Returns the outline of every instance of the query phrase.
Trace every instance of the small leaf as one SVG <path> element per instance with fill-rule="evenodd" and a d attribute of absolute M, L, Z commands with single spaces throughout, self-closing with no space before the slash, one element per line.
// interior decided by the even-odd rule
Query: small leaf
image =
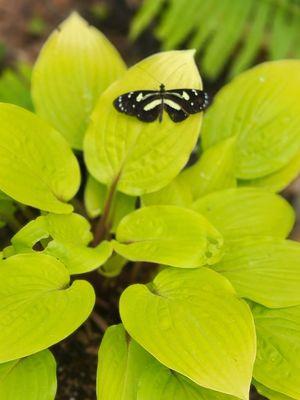
<path fill-rule="evenodd" d="M 141 197 L 143 206 L 160 205 L 174 205 L 183 207 L 191 204 L 193 199 L 192 196 L 192 191 L 188 184 L 185 181 L 178 179 L 181 176 L 179 174 L 173 181 L 163 188 L 156 192 L 146 194 Z"/>
<path fill-rule="evenodd" d="M 57 386 L 56 377 L 56 363 L 53 356 L 49 350 L 45 350 L 30 356 L 5 363 L 0 364 L 0 398 L 4 400 L 54 400 Z"/>
<path fill-rule="evenodd" d="M 299 60 L 280 60 L 280 61 L 264 63 L 243 73 L 222 89 L 216 97 L 213 105 L 206 114 L 202 137 L 204 149 L 208 148 L 222 140 L 232 136 L 236 137 L 237 154 L 236 176 L 242 179 L 253 179 L 262 177 L 280 170 L 300 151 L 300 105 L 299 101 L 300 85 L 299 69 L 300 65 Z"/>
<path fill-rule="evenodd" d="M 121 76 L 125 69 L 125 65 L 117 51 L 101 32 L 91 26 L 75 12 L 61 24 L 59 29 L 54 31 L 47 41 L 42 50 L 33 70 L 32 87 L 32 94 L 36 111 L 64 135 L 72 147 L 81 150 L 83 137 L 89 121 L 89 116 L 100 94 L 115 80 Z"/>
<path fill-rule="evenodd" d="M 239 186 L 243 186 L 264 187 L 271 191 L 278 192 L 283 190 L 290 183 L 295 179 L 296 179 L 300 172 L 300 153 L 297 153 L 295 157 L 285 166 L 278 171 L 264 177 L 246 181 L 247 180 L 241 180 L 238 182 Z"/>
<path fill-rule="evenodd" d="M 0 262 L 0 296 L 1 300 L 0 319 L 0 363 L 27 356 L 47 348 L 68 336 L 86 320 L 92 310 L 95 300 L 95 295 L 92 287 L 88 282 L 81 280 L 74 281 L 70 287 L 70 276 L 63 264 L 54 258 L 43 254 L 34 253 L 32 254 L 18 254 Z"/>
<path fill-rule="evenodd" d="M 298 400 L 300 399 L 300 306 L 291 307 L 279 309 L 268 309 L 259 305 L 255 305 L 252 310 L 254 315 L 258 341 L 257 358 L 255 363 L 254 374 L 255 380 L 261 383 L 269 388 Z"/>
<path fill-rule="evenodd" d="M 268 237 L 248 237 L 227 243 L 225 247 L 223 256 L 221 261 L 213 268 L 227 278 L 232 284 L 239 295 L 271 308 L 284 307 L 300 305 L 300 270 L 299 266 L 300 256 L 300 244 L 296 242 Z"/>
<path fill-rule="evenodd" d="M 101 215 L 103 210 L 108 193 L 108 188 L 104 185 L 97 181 L 91 176 L 89 176 L 87 182 L 85 189 L 84 196 L 85 207 L 89 216 L 92 218 L 94 218 Z M 118 225 L 122 218 L 134 210 L 136 202 L 136 197 L 126 195 L 120 192 L 116 192 L 111 206 L 112 214 L 112 225 L 110 231 L 114 233 Z"/>
<path fill-rule="evenodd" d="M 167 88 L 201 88 L 201 80 L 193 58 L 194 51 L 189 50 L 158 53 L 140 62 L 128 70 L 122 79 L 110 86 L 100 98 L 94 110 L 84 143 L 85 159 L 90 173 L 100 182 L 109 186 L 118 179 L 118 190 L 130 195 L 140 195 L 158 190 L 167 185 L 179 172 L 187 162 L 190 154 L 196 143 L 199 133 L 202 117 L 201 113 L 189 116 L 186 120 L 180 123 L 173 123 L 165 112 L 162 124 L 158 121 L 150 123 L 143 122 L 134 117 L 119 113 L 112 104 L 115 98 L 127 92 L 137 90 L 158 90 L 159 82 L 163 82 Z"/>
<path fill-rule="evenodd" d="M 204 195 L 217 190 L 228 188 L 236 186 L 235 171 L 235 141 L 233 137 L 220 142 L 210 148 L 202 154 L 198 162 L 185 170 L 178 176 L 178 180 L 185 183 L 191 188 L 194 200 L 195 200 Z"/>
<path fill-rule="evenodd" d="M 209 194 L 195 202 L 192 208 L 207 218 L 222 234 L 227 239 L 237 239 L 244 236 L 272 236 L 281 238 L 285 238 L 289 233 L 293 226 L 295 218 L 293 208 L 282 198 L 263 189 L 247 188 L 238 188 L 223 190 Z"/>
<path fill-rule="evenodd" d="M 296 400 L 292 398 L 283 394 L 274 391 L 268 388 L 260 383 L 256 381 L 253 381 L 254 385 L 258 392 L 259 393 L 263 396 L 270 400 Z"/>
<path fill-rule="evenodd" d="M 88 272 L 98 268 L 105 263 L 112 253 L 113 248 L 110 242 L 104 241 L 95 248 L 86 247 L 93 237 L 90 231 L 90 225 L 85 218 L 77 214 L 60 215 L 50 214 L 44 216 L 40 216 L 23 227 L 11 240 L 14 251 L 14 253 L 21 253 L 32 252 L 37 242 L 46 239 L 44 253 L 54 256 L 62 262 L 68 269 L 70 274 L 78 274 Z M 8 253 L 8 248 L 5 248 L 6 256 L 10 256 L 11 252 Z"/>
<path fill-rule="evenodd" d="M 142 349 L 136 342 L 132 341 L 128 338 L 122 325 L 116 325 L 108 328 L 103 338 L 99 351 L 98 358 L 97 381 L 97 400 L 129 400 L 136 399 L 137 387 L 140 376 L 144 370 L 153 360 L 152 356 Z"/>
<path fill-rule="evenodd" d="M 115 251 L 127 259 L 134 261 L 146 261 L 164 264 L 182 268 L 193 268 L 208 264 L 212 264 L 218 261 L 221 255 L 220 252 L 223 242 L 222 237 L 214 227 L 202 216 L 191 210 L 174 206 L 149 206 L 136 211 L 123 218 L 118 227 L 116 233 L 116 240 L 114 244 Z"/>
<path fill-rule="evenodd" d="M 112 243 L 107 241 L 101 242 L 98 246 L 93 248 L 89 247 L 79 246 L 70 245 L 58 242 L 54 240 L 50 242 L 45 250 L 45 254 L 52 255 L 58 259 L 67 267 L 70 274 L 80 274 L 89 272 L 94 270 L 98 268 L 102 265 L 108 260 L 112 253 L 113 249 Z"/>
<path fill-rule="evenodd" d="M 204 267 L 199 269 L 189 270 L 183 270 L 167 268 L 158 274 L 151 285 L 146 286 L 139 284 L 128 287 L 123 293 L 120 300 L 120 314 L 123 323 L 130 336 L 162 363 L 169 368 L 184 375 L 203 387 L 235 396 L 241 399 L 248 399 L 248 395 L 256 349 L 255 331 L 251 313 L 246 303 L 238 299 L 230 283 L 220 275 Z M 145 325 L 145 315 L 147 321 Z"/>
<path fill-rule="evenodd" d="M 1 122 L 0 135 L 0 189 L 5 193 L 20 202 L 43 210 L 58 213 L 67 213 L 72 211 L 72 206 L 64 203 L 74 196 L 80 185 L 80 174 L 78 162 L 63 137 L 50 126 L 34 114 L 14 105 L 0 103 L 0 118 Z"/>
<path fill-rule="evenodd" d="M 15 234 L 11 240 L 13 246 L 16 252 L 26 252 L 31 251 L 34 245 L 40 240 L 50 238 L 60 242 L 76 245 L 87 245 L 92 239 L 92 235 L 90 231 L 90 224 L 85 218 L 78 214 L 73 213 L 71 214 L 61 215 L 49 214 L 37 217 L 36 219 L 31 221 Z"/>

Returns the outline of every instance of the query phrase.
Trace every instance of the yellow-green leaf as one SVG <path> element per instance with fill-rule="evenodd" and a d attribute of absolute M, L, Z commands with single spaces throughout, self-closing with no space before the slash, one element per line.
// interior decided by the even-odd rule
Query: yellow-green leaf
<path fill-rule="evenodd" d="M 237 186 L 236 185 L 235 170 L 235 138 L 230 138 L 220 142 L 210 148 L 202 154 L 200 159 L 192 166 L 183 171 L 177 178 L 180 182 L 187 184 L 190 188 L 192 192 L 194 200 L 195 200 L 204 195 L 214 191 Z"/>
<path fill-rule="evenodd" d="M 54 31 L 45 44 L 34 67 L 32 81 L 32 94 L 36 112 L 52 124 L 57 130 L 63 134 L 73 148 L 81 149 L 84 134 L 88 124 L 90 114 L 99 95 L 115 80 L 121 76 L 125 69 L 125 65 L 117 51 L 101 32 L 91 26 L 75 12 L 61 24 L 59 29 Z"/>
<path fill-rule="evenodd" d="M 65 139 L 54 129 L 34 114 L 19 107 L 10 104 L 0 103 L 0 189 L 5 193 L 20 202 L 43 210 L 61 214 L 71 212 L 73 207 L 65 203 L 75 195 L 79 187 L 80 181 L 80 172 L 78 163 Z"/>
<path fill-rule="evenodd" d="M 218 232 L 206 219 L 197 213 L 188 209 L 175 206 L 148 206 L 140 209 L 124 217 L 117 228 L 114 246 L 115 251 L 127 259 L 134 261 L 146 261 L 164 264 L 182 268 L 193 268 L 208 264 L 212 264 L 218 261 L 221 255 L 221 249 L 223 242 L 222 236 Z"/>
<path fill-rule="evenodd" d="M 187 270 L 168 268 L 159 273 L 151 284 L 147 285 L 136 284 L 129 287 L 123 292 L 120 301 L 120 312 L 122 321 L 130 336 L 162 363 L 169 368 L 182 374 L 203 387 L 235 396 L 241 399 L 247 399 L 252 375 L 252 370 L 256 352 L 255 330 L 251 312 L 246 303 L 237 297 L 231 285 L 225 278 L 213 271 L 204 267 L 199 269 Z"/>
<path fill-rule="evenodd" d="M 12 244 L 12 248 L 10 247 L 5 249 L 5 255 L 8 256 L 12 253 L 21 253 L 32 252 L 36 244 L 40 241 L 44 248 L 44 253 L 54 256 L 62 262 L 68 269 L 70 274 L 78 274 L 88 272 L 96 269 L 106 262 L 112 253 L 113 248 L 111 242 L 104 241 L 97 246 L 92 248 L 87 246 L 92 239 L 92 235 L 89 222 L 79 214 L 71 213 L 73 214 L 61 215 L 50 214 L 39 217 L 31 221 L 15 234 L 11 240 Z"/>
<path fill-rule="evenodd" d="M 149 365 L 140 380 L 138 389 L 137 400 L 217 400 L 237 400 L 237 398 L 229 395 L 203 388 L 182 375 L 171 370 L 158 362 Z"/>
<path fill-rule="evenodd" d="M 141 122 L 137 118 L 120 113 L 114 109 L 113 102 L 117 96 L 130 91 L 139 90 L 158 90 L 159 82 L 163 82 L 167 88 L 201 88 L 201 80 L 193 58 L 194 51 L 175 51 L 158 53 L 140 62 L 127 71 L 123 78 L 111 85 L 100 98 L 94 110 L 84 143 L 85 159 L 90 173 L 100 182 L 110 186 L 118 179 L 118 190 L 131 195 L 140 195 L 158 190 L 167 185 L 185 165 L 196 142 L 199 134 L 202 118 L 201 114 L 190 115 L 185 121 L 178 123 L 173 123 L 165 112 L 162 123 L 158 121 L 150 123 Z"/>
<path fill-rule="evenodd" d="M 54 400 L 55 397 L 57 384 L 56 379 L 56 363 L 53 356 L 49 350 L 45 350 L 27 357 L 0 364 L 0 398 L 4 400 Z"/>
<path fill-rule="evenodd" d="M 193 204 L 192 208 L 207 218 L 222 234 L 227 239 L 237 239 L 244 236 L 272 236 L 281 238 L 285 238 L 292 229 L 295 219 L 293 208 L 281 197 L 262 189 L 256 188 L 236 188 L 219 191 L 209 194 L 198 200 Z"/>
<path fill-rule="evenodd" d="M 158 205 L 173 205 L 185 207 L 191 204 L 193 199 L 192 192 L 191 188 L 187 182 L 177 179 L 181 176 L 179 175 L 171 182 L 166 186 L 158 191 L 151 193 L 146 194 L 141 197 L 142 202 L 143 206 Z"/>
<path fill-rule="evenodd" d="M 299 151 L 288 164 L 276 172 L 275 172 L 264 177 L 251 180 L 239 180 L 238 185 L 242 186 L 265 187 L 267 189 L 276 192 L 278 192 L 282 190 L 299 175 L 300 171 L 300 153 Z"/>
<path fill-rule="evenodd" d="M 273 390 L 291 397 L 298 400 L 300 399 L 300 306 L 291 307 L 279 309 L 268 309 L 262 306 L 257 305 L 253 307 L 253 311 L 258 340 L 257 357 L 254 370 L 254 379 Z"/>
<path fill-rule="evenodd" d="M 263 396 L 270 400 L 296 400 L 292 398 L 283 394 L 272 390 L 258 382 L 254 380 L 254 385 L 258 392 L 259 393 Z"/>
<path fill-rule="evenodd" d="M 122 325 L 116 325 L 107 329 L 103 338 L 99 351 L 98 358 L 97 381 L 97 400 L 136 400 L 137 390 L 137 386 L 141 375 L 147 367 L 153 360 L 152 356 L 145 351 L 135 342 L 128 337 Z"/>
<path fill-rule="evenodd" d="M 235 136 L 237 145 L 236 163 L 236 176 L 242 179 L 253 179 L 262 177 L 280 170 L 300 151 L 300 105 L 299 101 L 300 87 L 300 77 L 299 73 L 300 61 L 296 60 L 281 60 L 262 64 L 241 74 L 221 90 L 215 98 L 214 103 L 206 115 L 203 130 L 203 145 L 205 149 L 228 137 Z"/>
<path fill-rule="evenodd" d="M 300 258 L 300 244 L 296 242 L 269 237 L 260 237 L 257 236 L 234 240 L 228 243 L 224 247 L 223 257 L 218 264 L 214 266 L 215 270 L 227 278 L 232 284 L 240 296 L 272 308 L 284 307 L 300 305 L 300 270 L 299 266 Z"/>
<path fill-rule="evenodd" d="M 24 357 L 45 349 L 68 336 L 86 320 L 92 310 L 95 300 L 95 295 L 92 287 L 88 282 L 81 280 L 76 280 L 70 285 L 70 277 L 68 271 L 61 262 L 50 256 L 33 252 L 32 254 L 19 254 L 0 261 L 0 296 L 1 300 L 0 317 L 0 363 Z"/>

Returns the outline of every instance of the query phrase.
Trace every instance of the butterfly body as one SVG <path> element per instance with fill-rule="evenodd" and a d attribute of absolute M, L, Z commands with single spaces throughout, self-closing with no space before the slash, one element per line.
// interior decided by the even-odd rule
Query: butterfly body
<path fill-rule="evenodd" d="M 161 123 L 163 116 L 163 112 L 166 111 L 173 122 L 180 122 L 186 119 L 190 114 L 194 114 L 202 111 L 208 107 L 208 96 L 206 92 L 196 89 L 176 89 L 166 90 L 165 86 L 161 83 L 159 90 L 144 90 L 132 91 L 121 95 L 115 99 L 113 103 L 116 109 L 120 112 L 135 117 L 144 122 L 152 122 L 158 119 Z"/>

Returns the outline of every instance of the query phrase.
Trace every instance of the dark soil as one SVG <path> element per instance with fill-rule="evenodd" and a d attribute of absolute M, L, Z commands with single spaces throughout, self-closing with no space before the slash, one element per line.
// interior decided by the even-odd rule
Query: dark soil
<path fill-rule="evenodd" d="M 0 0 L 0 68 L 11 66 L 18 60 L 34 62 L 42 44 L 50 32 L 75 9 L 91 23 L 101 29 L 118 49 L 128 65 L 160 49 L 151 32 L 147 32 L 135 43 L 129 43 L 127 37 L 130 21 L 140 1 L 136 0 L 25 0 Z M 52 349 L 55 355 L 58 365 L 58 387 L 57 400 L 96 400 L 95 387 L 98 349 L 101 339 L 106 327 L 119 322 L 118 305 L 119 297 L 125 287 L 134 282 L 145 282 L 149 279 L 152 267 L 147 265 L 142 271 L 139 265 L 133 266 L 129 265 L 117 279 L 107 279 L 94 272 L 86 278 L 92 282 L 97 294 L 97 302 L 95 310 L 90 318 L 79 330 Z M 293 205 L 299 216 L 300 210 L 300 179 L 285 190 L 284 194 Z M 298 223 L 292 235 L 295 240 L 300 240 L 300 226 Z M 224 84 L 219 81 L 215 86 L 209 86 L 213 93 Z M 3 245 L 7 231 L 1 229 L 0 240 Z M 253 392 L 252 400 L 262 398 Z"/>

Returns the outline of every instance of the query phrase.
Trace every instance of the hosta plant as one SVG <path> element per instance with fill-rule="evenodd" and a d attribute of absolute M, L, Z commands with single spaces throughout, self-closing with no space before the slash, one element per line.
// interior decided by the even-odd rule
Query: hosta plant
<path fill-rule="evenodd" d="M 128 70 L 116 50 L 101 33 L 73 13 L 47 40 L 33 68 L 31 90 L 34 112 L 9 103 L 0 104 L 0 213 L 2 225 L 8 224 L 12 233 L 3 249 L 0 269 L 0 398 L 8 400 L 50 400 L 56 397 L 56 369 L 51 347 L 75 331 L 89 316 L 100 293 L 95 293 L 89 273 L 96 270 L 106 281 L 121 273 L 124 267 L 147 269 L 148 282 L 133 282 L 120 296 L 120 324 L 108 328 L 100 345 L 97 378 L 97 400 L 247 400 L 251 383 L 270 400 L 300 400 L 300 244 L 288 239 L 295 220 L 293 208 L 277 193 L 296 177 L 300 169 L 300 61 L 285 60 L 262 64 L 240 75 L 219 92 L 205 115 L 198 113 L 176 124 L 165 114 L 162 122 L 145 123 L 116 111 L 112 103 L 117 96 L 131 90 L 156 89 L 161 81 L 169 88 L 202 88 L 201 79 L 193 58 L 194 50 L 162 52 L 139 62 Z M 194 165 L 189 160 L 201 134 L 201 144 Z"/>

